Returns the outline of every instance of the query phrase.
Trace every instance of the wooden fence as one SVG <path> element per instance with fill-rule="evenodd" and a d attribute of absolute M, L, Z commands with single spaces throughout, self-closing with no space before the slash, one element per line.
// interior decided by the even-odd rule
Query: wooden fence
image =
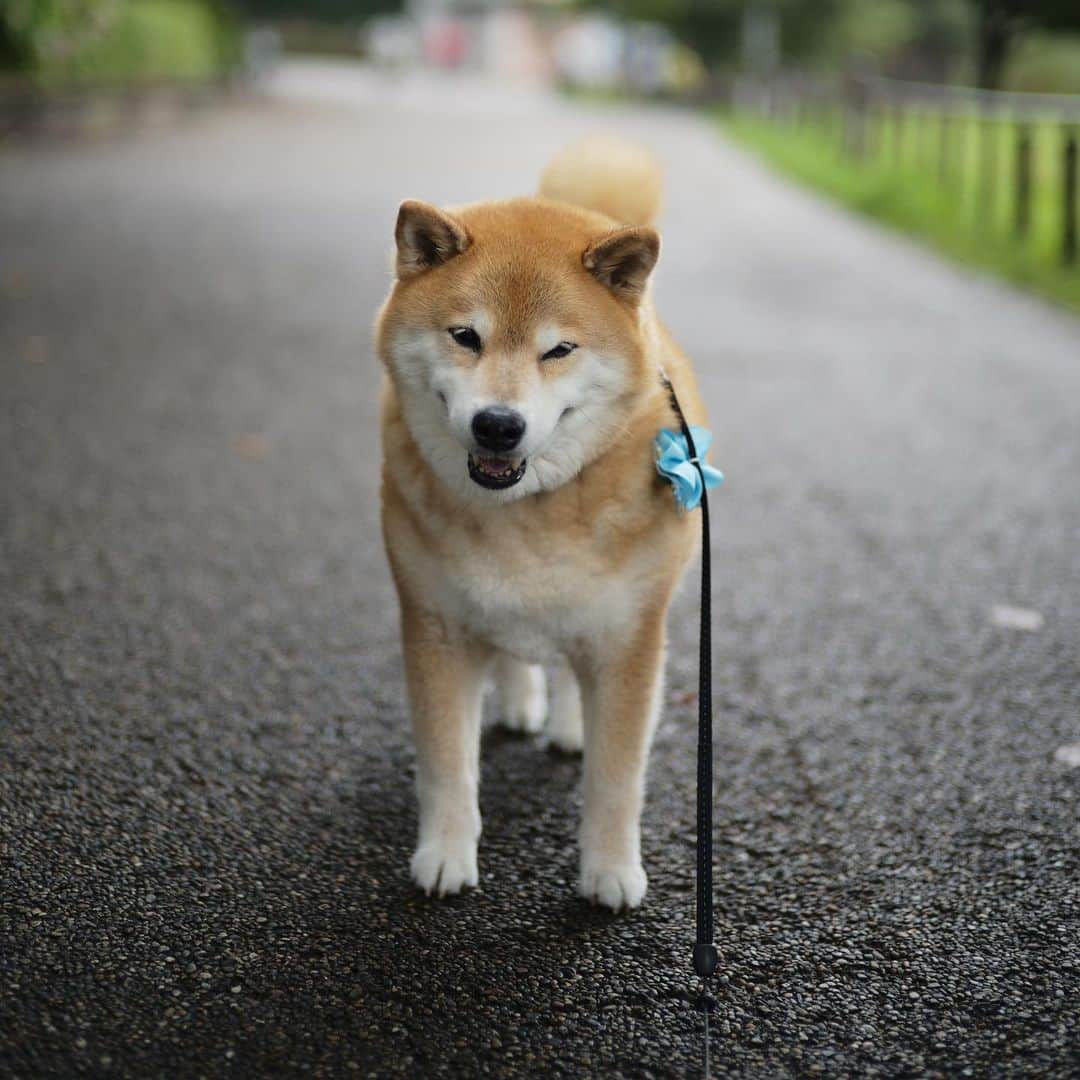
<path fill-rule="evenodd" d="M 1006 191 L 1010 201 L 1007 225 L 1018 244 L 1026 242 L 1037 225 L 1053 227 L 1059 259 L 1067 267 L 1080 267 L 1080 171 L 1077 152 L 1080 141 L 1080 96 L 1005 93 L 877 78 L 853 78 L 832 85 L 795 76 L 767 79 L 740 79 L 733 88 L 732 107 L 779 122 L 815 127 L 836 136 L 838 150 L 859 165 L 916 169 L 945 188 L 973 195 L 972 227 L 994 227 L 994 211 Z M 1054 220 L 1037 222 L 1037 211 Z"/>

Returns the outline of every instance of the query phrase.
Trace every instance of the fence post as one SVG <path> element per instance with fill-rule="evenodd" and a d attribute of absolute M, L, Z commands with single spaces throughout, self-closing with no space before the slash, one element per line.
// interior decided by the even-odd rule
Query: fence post
<path fill-rule="evenodd" d="M 1016 151 L 1015 174 L 1016 192 L 1015 215 L 1015 231 L 1020 238 L 1026 238 L 1030 225 L 1031 181 L 1031 160 L 1032 154 L 1031 129 L 1029 123 L 1018 123 L 1016 131 Z"/>
<path fill-rule="evenodd" d="M 934 162 L 933 119 L 934 114 L 931 106 L 925 105 L 917 113 L 918 128 L 920 135 L 919 145 L 920 169 L 928 175 L 932 174 Z"/>
<path fill-rule="evenodd" d="M 940 118 L 939 172 L 939 181 L 943 184 L 948 183 L 950 172 L 950 141 L 952 117 L 946 108 L 941 109 Z"/>
<path fill-rule="evenodd" d="M 977 112 L 973 111 L 964 116 L 965 129 L 961 155 L 960 183 L 961 197 L 966 210 L 976 221 L 979 214 L 978 200 L 980 176 L 981 141 L 982 135 L 980 118 Z"/>
<path fill-rule="evenodd" d="M 979 116 L 978 123 L 980 130 L 980 155 L 976 166 L 979 171 L 977 197 L 978 217 L 992 229 L 994 220 L 994 198 L 996 190 L 997 154 L 997 133 L 994 119 L 988 114 Z"/>
<path fill-rule="evenodd" d="M 867 147 L 867 130 L 869 109 L 868 96 L 865 89 L 861 84 L 855 83 L 847 89 L 841 100 L 843 132 L 843 142 L 849 155 L 860 162 L 865 158 Z"/>
<path fill-rule="evenodd" d="M 1062 257 L 1066 266 L 1073 266 L 1077 263 L 1078 243 L 1077 203 L 1078 199 L 1077 136 L 1075 128 L 1065 128 L 1066 135 L 1064 148 L 1063 175 L 1063 232 Z"/>

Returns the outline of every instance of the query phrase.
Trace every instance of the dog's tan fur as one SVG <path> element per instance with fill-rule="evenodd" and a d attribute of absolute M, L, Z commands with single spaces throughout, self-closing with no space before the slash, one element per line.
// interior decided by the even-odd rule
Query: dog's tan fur
<path fill-rule="evenodd" d="M 643 151 L 606 154 L 590 143 L 555 160 L 541 197 L 477 204 L 446 212 L 421 203 L 404 203 L 399 218 L 397 279 L 375 327 L 378 350 L 387 370 L 382 403 L 384 540 L 400 602 L 406 675 L 417 751 L 420 835 L 411 870 L 420 887 L 443 894 L 477 882 L 479 712 L 484 684 L 495 660 L 510 724 L 533 731 L 544 717 L 543 689 L 529 662 L 556 663 L 551 736 L 564 747 L 585 746 L 580 888 L 584 895 L 614 908 L 639 904 L 645 889 L 638 835 L 645 763 L 660 701 L 667 607 L 696 543 L 697 517 L 677 512 L 670 489 L 655 472 L 653 442 L 659 429 L 677 424 L 658 373 L 667 372 L 690 423 L 705 422 L 691 366 L 658 320 L 646 284 L 660 241 L 645 221 L 658 207 L 658 172 Z M 563 435 L 561 415 L 550 436 L 551 462 L 540 446 L 519 489 L 491 492 L 468 482 L 465 444 L 458 464 L 437 413 L 436 392 L 425 382 L 428 358 L 453 385 L 467 385 L 471 400 L 518 403 L 551 393 L 581 393 L 564 415 L 582 410 L 574 439 Z M 445 332 L 469 316 L 480 319 L 486 332 L 480 355 L 456 347 Z M 540 363 L 536 342 L 552 325 L 580 348 L 564 360 Z M 591 381 L 575 370 L 575 355 L 598 373 Z M 610 197 L 630 189 L 637 198 Z"/>

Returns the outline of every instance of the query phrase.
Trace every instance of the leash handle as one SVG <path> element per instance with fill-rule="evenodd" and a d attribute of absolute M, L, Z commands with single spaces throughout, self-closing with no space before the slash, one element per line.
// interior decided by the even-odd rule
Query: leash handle
<path fill-rule="evenodd" d="M 702 482 L 700 507 L 702 518 L 701 585 L 700 605 L 696 837 L 696 939 L 692 956 L 693 969 L 705 983 L 715 973 L 719 959 L 713 939 L 712 775 L 711 581 L 710 526 L 707 488 L 704 474 L 691 431 L 670 380 L 662 372 L 661 379 L 668 393 L 690 456 Z M 708 1014 L 708 1003 L 701 1008 Z"/>

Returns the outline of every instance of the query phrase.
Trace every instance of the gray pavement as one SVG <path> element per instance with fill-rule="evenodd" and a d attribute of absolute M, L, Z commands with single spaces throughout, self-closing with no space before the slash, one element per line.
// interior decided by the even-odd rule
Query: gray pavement
<path fill-rule="evenodd" d="M 573 895 L 578 763 L 494 732 L 484 741 L 482 891 L 440 903 L 415 894 L 405 872 L 415 820 L 394 601 L 377 535 L 377 369 L 369 348 L 371 316 L 387 285 L 392 215 L 403 196 L 450 202 L 529 191 L 550 151 L 588 127 L 615 127 L 649 140 L 670 166 L 670 195 L 658 289 L 661 310 L 698 363 L 727 483 L 715 500 L 716 908 L 722 966 L 714 1057 L 717 1075 L 1068 1076 L 1080 1071 L 1078 814 L 1080 703 L 1080 323 L 1042 303 L 966 273 L 771 176 L 687 112 L 588 108 L 472 84 L 456 93 L 436 80 L 383 81 L 321 65 L 286 70 L 267 101 L 238 103 L 175 128 L 99 144 L 0 149 L 0 1073 L 16 1076 L 698 1076 L 701 1025 L 686 1003 L 692 926 L 695 589 L 686 588 L 674 615 L 667 709 L 653 756 L 643 842 L 651 889 L 642 910 L 621 918 L 588 908 Z"/>

